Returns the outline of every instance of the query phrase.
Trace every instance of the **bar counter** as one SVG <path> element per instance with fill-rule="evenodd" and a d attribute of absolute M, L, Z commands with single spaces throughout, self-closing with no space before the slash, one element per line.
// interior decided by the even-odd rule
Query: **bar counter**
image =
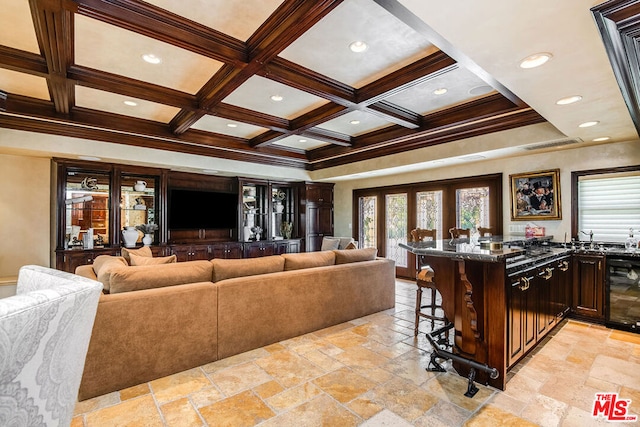
<path fill-rule="evenodd" d="M 454 326 L 454 344 L 451 353 L 498 370 L 498 378 L 491 378 L 486 373 L 477 372 L 476 381 L 504 390 L 506 383 L 506 372 L 511 362 L 507 339 L 508 317 L 508 300 L 512 285 L 510 275 L 513 270 L 512 266 L 523 264 L 529 265 L 540 260 L 565 255 L 571 251 L 546 246 L 536 252 L 524 249 L 529 240 L 522 241 L 523 245 L 518 247 L 513 241 L 505 242 L 500 250 L 481 249 L 480 244 L 472 244 L 469 239 L 443 240 L 407 243 L 399 245 L 417 256 L 418 268 L 428 265 L 434 270 L 434 283 L 442 298 L 442 306 L 446 317 Z M 454 361 L 453 366 L 461 376 L 469 377 L 470 367 Z M 502 237 L 494 236 L 490 240 L 502 242 Z"/>

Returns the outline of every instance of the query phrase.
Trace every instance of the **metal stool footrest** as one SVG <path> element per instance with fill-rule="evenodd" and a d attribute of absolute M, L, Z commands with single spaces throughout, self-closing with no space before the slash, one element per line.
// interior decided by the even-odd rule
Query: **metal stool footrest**
<path fill-rule="evenodd" d="M 468 377 L 468 384 L 467 391 L 463 394 L 467 397 L 471 398 L 477 393 L 478 389 L 475 385 L 474 380 L 475 380 L 476 370 L 480 370 L 489 374 L 490 378 L 494 379 L 498 378 L 499 373 L 497 369 L 484 364 L 479 363 L 475 361 L 455 354 L 445 349 L 452 346 L 443 338 L 442 334 L 447 332 L 455 326 L 451 323 L 446 324 L 448 325 L 425 335 L 434 350 L 431 354 L 430 361 L 427 370 L 434 372 L 445 372 L 444 367 L 435 360 L 438 358 L 454 361 L 469 366 L 470 370 Z"/>

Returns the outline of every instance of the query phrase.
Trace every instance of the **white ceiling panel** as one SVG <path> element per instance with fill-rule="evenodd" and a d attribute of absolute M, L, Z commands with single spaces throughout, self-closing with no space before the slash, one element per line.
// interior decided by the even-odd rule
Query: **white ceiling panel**
<path fill-rule="evenodd" d="M 212 77 L 222 64 L 214 60 L 127 30 L 79 15 L 75 15 L 75 55 L 76 63 L 93 68 L 194 94 Z M 152 54 L 162 59 L 160 64 L 149 64 L 141 58 L 147 54 Z"/>
<path fill-rule="evenodd" d="M 297 136 L 293 135 L 282 139 L 274 143 L 273 145 L 278 145 L 296 149 L 305 150 L 309 150 L 331 144 L 317 139 L 301 136 Z"/>
<path fill-rule="evenodd" d="M 22 73 L 0 68 L 0 91 L 8 93 L 26 96 L 46 100 L 50 100 L 50 97 L 46 79 L 44 78 Z"/>
<path fill-rule="evenodd" d="M 424 115 L 431 112 L 469 100 L 493 91 L 493 88 L 488 85 L 474 74 L 464 68 L 458 68 L 412 87 L 386 98 L 387 101 L 391 102 L 411 111 Z M 445 91 L 440 94 L 433 93 L 436 91 Z"/>
<path fill-rule="evenodd" d="M 98 90 L 81 86 L 76 86 L 76 104 L 81 107 L 97 110 L 165 123 L 169 123 L 174 116 L 180 111 L 176 108 L 144 100 L 128 97 L 113 93 Z M 132 106 L 126 105 L 125 101 L 134 102 L 138 105 Z"/>
<path fill-rule="evenodd" d="M 281 4 L 283 0 L 256 0 L 238 1 L 216 0 L 147 0 L 147 2 L 181 16 L 241 40 L 246 41 L 260 26 Z"/>
<path fill-rule="evenodd" d="M 318 126 L 320 128 L 329 130 L 349 135 L 350 136 L 357 136 L 364 133 L 373 131 L 392 125 L 392 123 L 382 119 L 378 116 L 360 111 L 353 111 L 326 122 Z"/>
<path fill-rule="evenodd" d="M 0 45 L 8 46 L 17 49 L 39 54 L 40 52 L 31 15 L 29 4 L 28 0 L 0 0 L 0 8 L 3 22 L 0 26 Z"/>
<path fill-rule="evenodd" d="M 382 77 L 390 72 L 401 68 L 437 50 L 428 40 L 398 20 L 371 0 L 346 0 L 322 20 L 282 52 L 280 56 L 286 59 L 356 88 L 361 87 Z M 365 41 L 369 49 L 360 53 L 353 53 L 348 46 L 355 41 Z"/>
<path fill-rule="evenodd" d="M 268 129 L 236 121 L 208 115 L 205 115 L 194 124 L 192 128 L 196 129 L 248 139 L 252 138 L 268 130 Z"/>
<path fill-rule="evenodd" d="M 272 115 L 280 118 L 291 119 L 317 108 L 328 102 L 324 99 L 316 96 L 259 76 L 253 76 L 227 97 L 224 100 L 224 102 L 241 107 Z M 270 97 L 274 95 L 282 97 L 281 101 L 273 101 Z"/>

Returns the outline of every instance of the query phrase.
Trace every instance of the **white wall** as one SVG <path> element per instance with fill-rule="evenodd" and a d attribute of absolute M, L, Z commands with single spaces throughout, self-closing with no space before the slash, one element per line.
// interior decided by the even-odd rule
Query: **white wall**
<path fill-rule="evenodd" d="M 547 235 L 553 235 L 555 241 L 563 241 L 565 232 L 571 239 L 571 172 L 573 171 L 636 165 L 640 165 L 640 141 L 623 142 L 573 149 L 476 162 L 415 172 L 357 180 L 337 182 L 334 191 L 335 235 L 352 235 L 351 225 L 352 219 L 352 191 L 356 189 L 456 178 L 477 175 L 503 173 L 503 229 L 506 234 L 513 226 L 521 227 L 527 222 L 510 220 L 510 190 L 509 175 L 512 174 L 552 169 L 560 169 L 560 195 L 562 219 L 553 221 L 536 221 L 538 225 L 545 227 Z"/>

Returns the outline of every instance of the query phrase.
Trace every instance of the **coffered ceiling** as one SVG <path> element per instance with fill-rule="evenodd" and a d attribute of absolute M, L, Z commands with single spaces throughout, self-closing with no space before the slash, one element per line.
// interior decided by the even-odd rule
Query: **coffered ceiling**
<path fill-rule="evenodd" d="M 76 137 L 229 159 L 316 170 L 548 121 L 564 135 L 588 145 L 598 136 L 610 137 L 605 143 L 638 138 L 616 81 L 590 10 L 598 1 L 568 0 L 543 4 L 536 0 L 439 1 L 433 0 L 236 0 L 0 0 L 0 127 Z M 553 51 L 553 61 L 537 70 L 522 70 L 517 63 L 530 54 Z M 557 107 L 556 100 L 571 95 L 584 97 L 577 105 Z M 595 131 L 578 128 L 578 124 L 592 120 L 601 122 Z M 352 42 L 366 42 L 363 52 L 352 51 Z"/>

